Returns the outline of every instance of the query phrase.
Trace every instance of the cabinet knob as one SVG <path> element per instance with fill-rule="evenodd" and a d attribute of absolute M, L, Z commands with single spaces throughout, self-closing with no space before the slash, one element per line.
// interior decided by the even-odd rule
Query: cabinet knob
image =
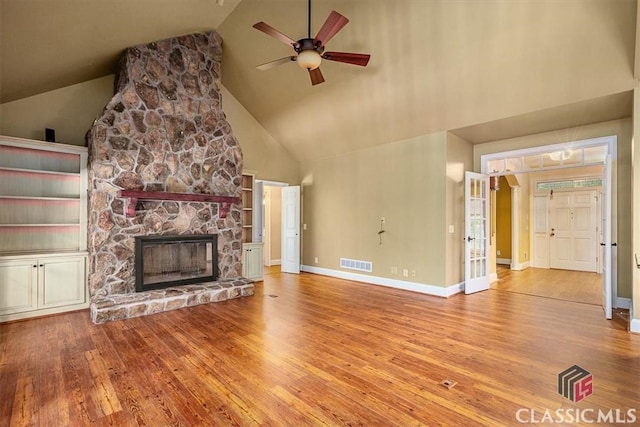
<path fill-rule="evenodd" d="M 33 265 L 33 268 L 37 268 L 38 266 L 37 265 Z"/>
<path fill-rule="evenodd" d="M 38 265 L 41 267 L 42 267 L 45 265 L 43 264 Z"/>

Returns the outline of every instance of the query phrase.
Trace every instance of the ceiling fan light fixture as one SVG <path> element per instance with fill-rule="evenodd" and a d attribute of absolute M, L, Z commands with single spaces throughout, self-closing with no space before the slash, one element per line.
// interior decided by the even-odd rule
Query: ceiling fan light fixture
<path fill-rule="evenodd" d="M 552 152 L 548 154 L 552 161 L 559 161 L 561 160 L 564 161 L 570 158 L 573 153 L 571 149 L 567 149 L 560 151 Z"/>
<path fill-rule="evenodd" d="M 304 69 L 311 70 L 317 69 L 320 65 L 322 59 L 320 54 L 314 50 L 305 50 L 300 52 L 297 56 L 296 60 L 299 66 Z"/>

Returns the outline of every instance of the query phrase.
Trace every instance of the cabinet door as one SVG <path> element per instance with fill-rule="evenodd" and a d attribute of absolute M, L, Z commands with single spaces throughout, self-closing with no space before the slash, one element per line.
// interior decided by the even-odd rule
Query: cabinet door
<path fill-rule="evenodd" d="M 56 307 L 75 304 L 81 304 L 86 302 L 85 263 L 85 257 L 71 257 L 69 258 L 54 258 L 40 259 L 38 267 L 38 281 L 40 289 L 39 296 L 39 308 L 45 308 Z"/>
<path fill-rule="evenodd" d="M 261 280 L 263 275 L 263 254 L 262 245 L 254 245 L 252 249 L 251 255 L 252 261 L 251 265 L 250 278 L 257 280 Z"/>
<path fill-rule="evenodd" d="M 0 314 L 18 313 L 28 311 L 35 310 L 37 306 L 37 299 L 36 294 L 37 290 L 36 271 L 36 261 L 22 260 L 24 261 L 12 261 L 0 262 Z"/>
<path fill-rule="evenodd" d="M 263 275 L 263 265 L 262 244 L 253 244 L 252 243 L 243 245 L 243 258 L 242 263 L 243 277 L 255 280 L 261 280 Z"/>

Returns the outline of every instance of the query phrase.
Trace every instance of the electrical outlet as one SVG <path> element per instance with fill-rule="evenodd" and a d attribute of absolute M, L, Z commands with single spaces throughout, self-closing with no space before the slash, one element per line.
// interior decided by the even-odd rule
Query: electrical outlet
<path fill-rule="evenodd" d="M 409 270 L 407 269 L 403 269 L 402 275 L 404 276 L 402 277 L 409 277 Z"/>
<path fill-rule="evenodd" d="M 303 230 L 307 230 L 307 224 L 305 224 L 307 223 L 303 224 Z"/>
<path fill-rule="evenodd" d="M 501 251 L 498 249 L 496 252 L 499 257 L 501 255 Z"/>
<path fill-rule="evenodd" d="M 316 265 L 319 261 L 318 262 L 318 257 L 316 257 L 314 258 L 314 262 Z"/>
<path fill-rule="evenodd" d="M 449 230 L 448 230 L 450 234 L 453 234 L 455 232 L 455 228 L 454 225 L 449 225 Z"/>

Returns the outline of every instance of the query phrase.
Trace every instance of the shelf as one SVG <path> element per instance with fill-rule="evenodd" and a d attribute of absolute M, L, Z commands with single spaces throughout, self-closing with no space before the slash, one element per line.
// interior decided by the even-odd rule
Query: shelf
<path fill-rule="evenodd" d="M 24 200 L 43 201 L 65 201 L 78 202 L 81 200 L 78 195 L 78 197 L 57 197 L 35 196 L 21 196 L 1 195 L 0 193 L 0 199 Z"/>
<path fill-rule="evenodd" d="M 189 201 L 198 202 L 221 203 L 219 214 L 220 218 L 226 218 L 228 212 L 232 204 L 237 204 L 241 202 L 240 197 L 223 196 L 207 194 L 176 193 L 155 191 L 133 190 L 120 190 L 117 196 L 127 199 L 126 217 L 131 217 L 135 216 L 135 210 L 138 200 L 171 201 Z"/>
<path fill-rule="evenodd" d="M 242 242 L 245 243 L 252 242 L 254 229 L 253 226 L 253 214 L 254 216 L 253 206 L 254 186 L 255 176 L 252 172 L 245 172 L 242 176 L 241 192 L 242 204 Z"/>
<path fill-rule="evenodd" d="M 13 172 L 30 174 L 47 175 L 63 176 L 67 177 L 80 178 L 80 173 L 65 172 L 51 171 L 31 169 L 17 168 L 0 167 L 0 171 Z"/>
<path fill-rule="evenodd" d="M 88 252 L 75 249 L 71 249 L 65 248 L 66 249 L 52 250 L 43 250 L 15 251 L 0 251 L 0 259 L 4 260 L 11 259 L 28 259 L 36 257 L 45 257 L 49 258 L 56 257 L 65 257 L 77 255 L 80 256 L 84 256 L 88 255 Z"/>
<path fill-rule="evenodd" d="M 5 227 L 9 227 L 13 228 L 16 227 L 78 227 L 81 225 L 77 223 L 54 223 L 50 224 L 44 223 L 27 223 L 25 224 L 0 224 L 0 228 Z"/>

